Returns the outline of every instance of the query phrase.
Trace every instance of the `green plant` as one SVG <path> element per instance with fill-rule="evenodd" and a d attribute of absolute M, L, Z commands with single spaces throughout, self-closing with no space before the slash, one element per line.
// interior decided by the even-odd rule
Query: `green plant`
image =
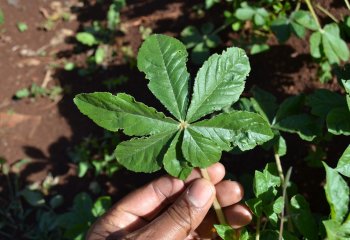
<path fill-rule="evenodd" d="M 220 55 L 214 54 L 205 62 L 198 72 L 195 80 L 192 98 L 189 105 L 189 75 L 186 68 L 187 53 L 184 45 L 176 39 L 163 35 L 151 35 L 142 45 L 139 51 L 137 60 L 138 68 L 145 73 L 149 82 L 148 86 L 151 91 L 177 120 L 167 117 L 162 113 L 135 100 L 132 96 L 122 93 L 115 95 L 100 92 L 87 94 L 79 94 L 73 100 L 81 112 L 89 117 L 98 125 L 110 131 L 117 131 L 121 128 L 126 135 L 135 136 L 146 136 L 122 142 L 116 147 L 115 154 L 118 162 L 128 169 L 137 172 L 154 172 L 164 167 L 168 173 L 183 180 L 190 174 L 193 167 L 205 168 L 220 160 L 222 151 L 230 151 L 235 145 L 243 151 L 248 150 L 271 139 L 273 135 L 266 121 L 259 114 L 243 111 L 238 111 L 216 115 L 208 119 L 200 120 L 205 116 L 213 113 L 237 101 L 244 88 L 245 79 L 250 70 L 248 59 L 243 50 L 236 48 L 229 48 Z M 221 223 L 225 222 L 221 209 L 216 200 L 214 205 Z M 202 169 L 203 176 L 207 177 L 206 171 Z"/>
<path fill-rule="evenodd" d="M 58 86 L 54 86 L 50 88 L 46 88 L 36 85 L 38 84 L 33 83 L 30 88 L 24 88 L 19 90 L 15 93 L 15 97 L 16 99 L 20 99 L 29 98 L 34 99 L 38 97 L 48 97 L 52 100 L 54 101 L 57 100 L 58 96 L 59 96 L 63 93 L 63 89 L 62 88 Z"/>
<path fill-rule="evenodd" d="M 187 49 L 192 49 L 191 54 L 191 59 L 195 64 L 200 65 L 210 56 L 210 49 L 218 46 L 221 41 L 219 36 L 217 35 L 218 31 L 214 29 L 214 25 L 210 22 L 202 25 L 200 29 L 198 29 L 194 26 L 189 26 L 184 29 L 181 33 L 182 40 L 186 46 Z"/>

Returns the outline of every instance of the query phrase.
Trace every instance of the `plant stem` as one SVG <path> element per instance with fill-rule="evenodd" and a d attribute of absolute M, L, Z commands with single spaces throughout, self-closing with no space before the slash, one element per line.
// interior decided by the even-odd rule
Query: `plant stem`
<path fill-rule="evenodd" d="M 300 9 L 301 1 L 298 1 L 296 6 L 294 12 L 298 11 Z"/>
<path fill-rule="evenodd" d="M 277 167 L 277 168 L 281 182 L 282 189 L 284 195 L 284 191 L 286 191 L 287 185 L 289 181 L 289 177 L 291 176 L 286 176 L 288 177 L 287 182 L 284 175 L 282 166 L 281 162 L 280 157 L 276 151 L 275 149 L 274 151 L 274 156 Z M 290 210 L 289 205 L 287 192 L 285 192 L 285 197 L 284 197 L 286 209 L 287 215 L 290 216 Z M 293 230 L 293 226 L 291 221 L 288 221 L 288 230 L 291 231 Z M 282 219 L 281 220 L 282 222 Z"/>
<path fill-rule="evenodd" d="M 348 0 L 344 0 L 346 5 L 349 10 L 350 10 L 350 4 Z"/>
<path fill-rule="evenodd" d="M 260 240 L 260 232 L 261 220 L 259 216 L 257 219 L 256 231 L 256 235 L 255 240 Z"/>
<path fill-rule="evenodd" d="M 217 196 L 215 196 L 213 204 L 213 207 L 216 213 L 218 220 L 220 224 L 227 224 L 227 222 L 221 207 L 216 197 Z M 210 181 L 210 177 L 207 171 L 207 169 L 200 169 L 201 173 L 203 177 L 204 178 Z"/>
<path fill-rule="evenodd" d="M 339 20 L 332 14 L 326 9 L 324 8 L 319 4 L 317 4 L 316 7 L 330 18 L 334 21 L 334 22 L 339 23 Z"/>
<path fill-rule="evenodd" d="M 305 2 L 307 5 L 311 14 L 315 21 L 319 29 L 321 30 L 322 28 L 320 24 L 319 20 L 313 8 L 310 0 L 305 0 Z"/>
<path fill-rule="evenodd" d="M 213 204 L 213 207 L 217 216 L 218 220 L 221 225 L 227 225 L 227 222 L 222 209 L 218 201 L 216 196 L 215 196 Z M 207 169 L 200 169 L 202 175 L 204 179 L 206 179 L 210 181 L 210 177 L 208 173 Z M 239 238 L 239 235 L 238 237 L 235 230 L 232 237 L 233 240 L 235 240 Z"/>
<path fill-rule="evenodd" d="M 274 156 L 277 167 L 278 172 L 281 182 L 282 187 L 284 185 L 285 177 L 284 179 L 283 169 L 281 163 L 280 156 L 279 158 L 278 152 L 277 154 L 275 150 L 274 152 Z"/>
<path fill-rule="evenodd" d="M 283 186 L 283 197 L 285 204 L 286 202 L 287 210 L 289 207 L 288 203 L 287 190 L 288 184 L 291 174 L 292 168 L 289 168 L 286 175 L 285 182 Z M 282 240 L 283 238 L 284 219 L 285 215 L 284 214 L 284 205 L 283 207 L 280 219 L 281 219 L 279 233 L 279 240 Z"/>

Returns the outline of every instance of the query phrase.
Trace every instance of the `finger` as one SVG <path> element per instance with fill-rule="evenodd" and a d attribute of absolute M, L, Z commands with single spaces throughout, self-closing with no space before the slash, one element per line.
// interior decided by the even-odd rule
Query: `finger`
<path fill-rule="evenodd" d="M 213 202 L 215 194 L 215 188 L 212 183 L 205 179 L 196 179 L 191 185 L 181 196 L 176 202 L 157 218 L 149 224 L 135 232 L 125 237 L 128 239 L 175 239 L 185 239 L 191 232 L 195 230 L 205 217 Z"/>
<path fill-rule="evenodd" d="M 90 231 L 89 236 L 94 236 L 98 237 L 99 234 L 109 235 L 111 232 L 122 231 L 122 232 L 129 231 L 133 231 L 147 224 L 150 219 L 151 219 L 183 192 L 185 188 L 185 182 L 175 178 L 168 176 L 164 176 L 131 193 L 121 200 L 116 204 L 94 224 Z M 221 180 L 225 174 L 225 170 L 222 164 L 217 163 L 207 168 L 208 173 L 214 184 Z M 186 185 L 198 178 L 200 178 L 200 174 L 198 170 L 195 170 L 186 181 Z M 91 237 L 90 239 L 95 239 Z"/>
<path fill-rule="evenodd" d="M 248 207 L 242 204 L 235 204 L 235 205 L 228 207 L 224 208 L 224 213 L 227 219 L 227 221 L 234 229 L 240 228 L 250 223 L 252 219 L 252 215 Z"/>
<path fill-rule="evenodd" d="M 215 185 L 217 194 L 217 198 L 219 202 L 221 207 L 226 207 L 237 203 L 243 199 L 244 193 L 243 187 L 238 182 L 227 180 L 225 180 Z"/>
<path fill-rule="evenodd" d="M 216 163 L 207 168 L 208 173 L 211 181 L 214 185 L 221 181 L 224 178 L 225 174 L 225 170 L 224 166 L 220 163 Z M 186 180 L 185 182 L 188 183 L 192 182 L 194 179 L 203 178 L 199 169 L 194 169 L 190 175 Z"/>

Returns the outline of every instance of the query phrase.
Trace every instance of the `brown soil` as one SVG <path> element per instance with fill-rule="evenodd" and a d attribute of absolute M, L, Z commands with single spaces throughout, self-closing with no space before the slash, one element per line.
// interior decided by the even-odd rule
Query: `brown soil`
<path fill-rule="evenodd" d="M 115 64 L 92 75 L 92 80 L 79 76 L 76 71 L 68 72 L 62 69 L 64 58 L 76 60 L 83 59 L 84 53 L 76 55 L 71 36 L 77 31 L 81 30 L 83 25 L 97 19 L 104 19 L 107 4 L 97 5 L 92 0 L 90 6 L 81 7 L 76 0 L 62 1 L 62 5 L 69 4 L 76 21 L 57 21 L 55 27 L 49 31 L 44 31 L 40 27 L 45 20 L 43 9 L 52 12 L 50 5 L 53 1 L 37 0 L 19 1 L 0 1 L 0 7 L 5 14 L 5 23 L 0 29 L 5 29 L 0 35 L 0 75 L 2 76 L 0 92 L 0 153 L 10 164 L 24 158 L 29 158 L 33 161 L 22 170 L 22 177 L 26 182 L 41 181 L 50 171 L 55 176 L 60 176 L 61 181 L 57 191 L 63 191 L 72 197 L 72 186 L 75 192 L 87 189 L 89 178 L 79 179 L 75 173 L 75 167 L 68 158 L 67 151 L 89 134 L 101 134 L 101 130 L 95 126 L 74 107 L 72 99 L 76 93 L 106 90 L 101 81 L 111 76 L 126 75 L 130 80 L 117 90 L 131 93 L 139 100 L 161 109 L 162 107 L 146 89 L 146 82 L 143 75 L 116 59 Z M 335 79 L 329 83 L 323 85 L 315 77 L 316 68 L 309 55 L 308 43 L 292 37 L 286 44 L 278 45 L 275 39 L 270 39 L 272 46 L 269 52 L 251 56 L 252 71 L 247 82 L 247 90 L 256 85 L 275 94 L 281 101 L 287 96 L 304 92 L 308 93 L 318 88 L 328 88 L 334 90 L 339 90 Z M 127 30 L 125 35 L 116 36 L 116 45 L 130 44 L 135 54 L 142 40 L 138 29 L 140 25 L 151 27 L 155 33 L 165 33 L 177 36 L 186 25 L 202 21 L 190 17 L 191 6 L 202 1 L 173 1 L 165 4 L 159 0 L 143 0 L 141 1 L 128 1 L 128 5 L 122 12 L 122 23 Z M 321 181 L 324 177 L 323 171 L 307 168 L 303 162 L 308 147 L 293 136 L 287 136 L 291 154 L 284 161 L 285 166 L 295 166 L 292 177 L 300 186 L 303 193 L 309 192 L 308 198 L 318 203 L 320 198 L 324 200 L 321 188 Z M 271 154 L 260 150 L 237 156 L 225 155 L 225 162 L 229 171 L 238 175 L 256 168 L 262 168 L 267 161 L 272 161 Z M 118 198 L 134 187 L 141 185 L 157 175 L 136 174 L 120 170 L 116 175 L 112 183 L 107 181 L 102 175 L 98 180 Z M 33 83 L 40 85 L 46 84 L 48 79 L 48 86 L 59 85 L 66 89 L 65 94 L 54 102 L 45 97 L 33 100 L 13 100 L 16 90 L 29 86 Z M 325 6 L 329 6 L 336 17 L 341 18 L 344 11 L 342 7 L 332 3 L 338 1 L 319 1 Z M 222 16 L 214 14 L 221 11 L 218 5 L 207 18 L 217 22 Z M 19 21 L 27 22 L 29 29 L 22 33 L 17 30 L 16 25 Z M 339 156 L 338 150 L 345 148 L 340 147 L 330 147 L 330 156 Z M 30 53 L 45 47 L 46 55 L 41 57 Z M 229 31 L 221 33 L 228 43 L 231 41 Z M 315 181 L 310 181 L 309 174 L 311 170 L 315 175 Z M 318 210 L 324 211 L 327 205 L 323 204 Z M 59 67 L 53 68 L 51 63 L 56 63 Z M 18 2 L 15 6 L 8 2 Z M 196 68 L 192 66 L 191 71 L 195 72 Z"/>

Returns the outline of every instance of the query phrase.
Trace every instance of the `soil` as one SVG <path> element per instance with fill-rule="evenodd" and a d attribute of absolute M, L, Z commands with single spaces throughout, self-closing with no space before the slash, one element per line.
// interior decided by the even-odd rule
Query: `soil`
<path fill-rule="evenodd" d="M 79 76 L 77 71 L 68 72 L 62 68 L 65 58 L 83 64 L 84 52 L 77 54 L 72 36 L 91 21 L 104 19 L 109 1 L 101 4 L 94 1 L 84 1 L 91 4 L 82 5 L 78 0 L 61 1 L 61 7 L 70 9 L 74 21 L 56 21 L 52 30 L 46 31 L 41 27 L 45 20 L 45 13 L 55 13 L 51 5 L 58 1 L 38 0 L 2 0 L 0 6 L 5 14 L 5 24 L 0 27 L 0 74 L 1 78 L 0 97 L 0 153 L 10 165 L 25 157 L 32 161 L 21 169 L 21 177 L 25 184 L 43 180 L 49 172 L 60 177 L 60 183 L 55 189 L 70 199 L 74 196 L 71 190 L 74 186 L 74 192 L 87 191 L 90 181 L 93 177 L 79 178 L 75 174 L 76 167 L 68 157 L 67 152 L 86 137 L 92 134 L 98 135 L 102 134 L 101 130 L 79 112 L 73 104 L 72 100 L 75 94 L 83 92 L 106 91 L 105 86 L 101 82 L 109 77 L 123 74 L 129 78 L 127 83 L 117 88 L 119 92 L 125 91 L 135 96 L 138 100 L 162 110 L 163 108 L 146 89 L 146 82 L 142 74 L 117 58 L 113 64 L 87 78 Z M 279 101 L 291 95 L 311 92 L 318 88 L 326 88 L 339 91 L 336 79 L 322 85 L 315 76 L 316 67 L 309 55 L 308 44 L 303 40 L 292 38 L 282 46 L 273 38 L 269 40 L 272 45 L 269 51 L 250 57 L 252 71 L 247 81 L 247 90 L 256 85 L 276 95 Z M 203 1 L 172 1 L 165 3 L 159 0 L 127 1 L 127 7 L 122 10 L 122 25 L 128 30 L 123 34 L 116 36 L 116 45 L 121 46 L 130 45 L 135 55 L 142 41 L 138 26 L 151 27 L 155 33 L 164 33 L 177 36 L 186 25 L 203 21 L 193 17 L 191 10 L 194 5 Z M 328 212 L 322 188 L 324 170 L 306 167 L 304 159 L 309 148 L 295 136 L 286 135 L 290 154 L 282 159 L 285 168 L 293 166 L 292 180 L 296 182 L 303 194 L 313 203 L 311 207 L 320 212 Z M 241 155 L 224 154 L 224 162 L 229 171 L 238 176 L 264 166 L 266 162 L 273 161 L 271 153 L 258 149 Z M 102 175 L 97 179 L 108 192 L 118 199 L 134 188 L 163 173 L 161 172 L 153 175 L 137 174 L 121 170 L 115 176 L 113 182 Z M 30 86 L 33 83 L 50 86 L 61 85 L 65 90 L 63 95 L 54 101 L 47 98 L 16 100 L 13 97 L 17 90 Z M 335 137 L 334 144 L 329 146 L 327 154 L 332 164 L 345 148 L 346 141 Z M 345 10 L 334 1 L 324 1 L 318 2 L 330 8 L 331 13 L 340 19 Z M 220 5 L 214 7 L 208 16 L 213 22 L 221 22 Z M 229 30 L 220 33 L 228 46 L 234 36 Z M 21 21 L 26 22 L 29 30 L 20 33 L 15 25 Z M 46 54 L 40 57 L 34 52 L 40 49 L 45 49 Z M 191 65 L 191 72 L 196 72 L 196 67 Z"/>

